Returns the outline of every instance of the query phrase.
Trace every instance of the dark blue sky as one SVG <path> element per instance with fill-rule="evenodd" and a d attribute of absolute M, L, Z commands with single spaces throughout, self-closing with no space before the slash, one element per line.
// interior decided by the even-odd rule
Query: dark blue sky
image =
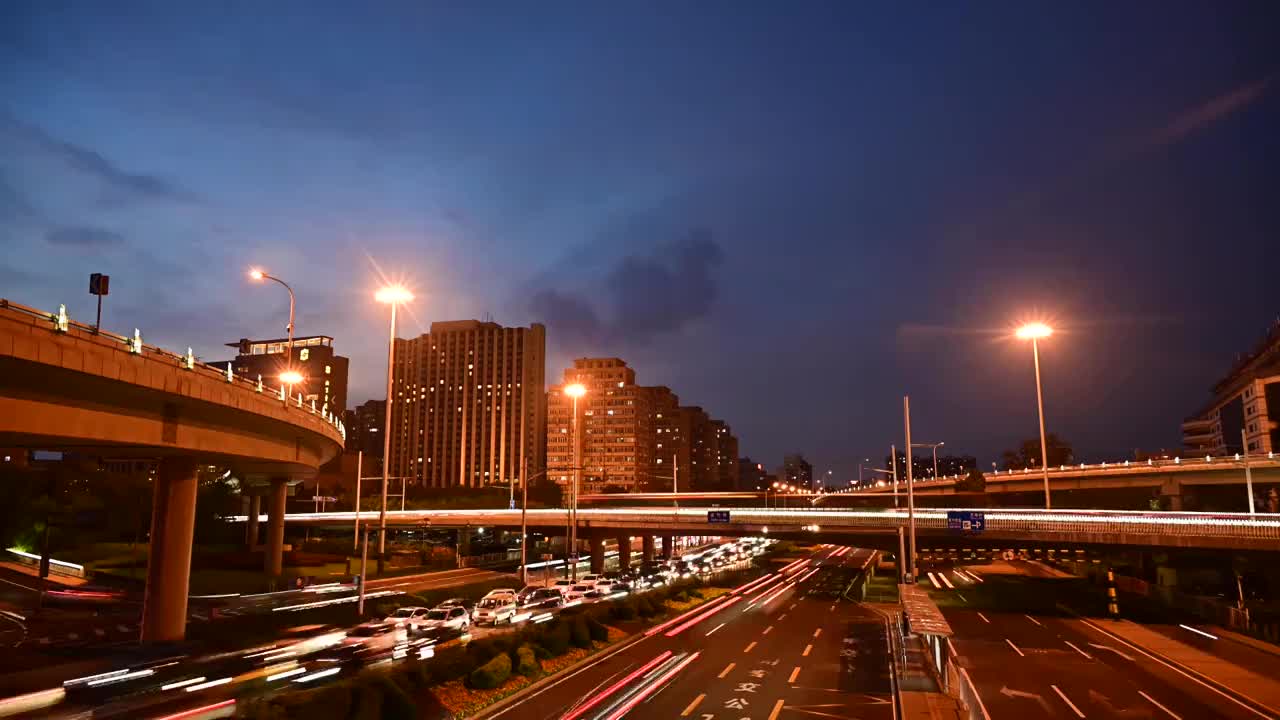
<path fill-rule="evenodd" d="M 370 300 L 380 272 L 405 280 L 419 293 L 402 335 L 417 334 L 433 320 L 486 316 L 507 324 L 548 323 L 550 379 L 575 355 L 622 355 L 646 384 L 666 384 L 735 427 L 744 453 L 775 466 L 793 448 L 843 475 L 901 438 L 901 394 L 912 393 L 915 436 L 989 459 L 1036 430 L 1030 349 L 1001 337 L 1022 317 L 1048 316 L 1064 331 L 1043 346 L 1048 424 L 1090 458 L 1178 444 L 1180 420 L 1207 399 L 1207 386 L 1276 318 L 1280 204 L 1280 23 L 1273 3 L 979 3 L 906 12 L 848 2 L 468 3 L 10 3 L 0 9 L 0 296 L 92 317 L 85 276 L 95 270 L 114 276 L 104 324 L 216 360 L 226 340 L 281 333 L 286 306 L 279 290 L 247 284 L 244 270 L 257 263 L 291 281 L 299 292 L 299 333 L 331 333 L 351 360 L 353 401 L 379 394 L 385 314 Z"/>

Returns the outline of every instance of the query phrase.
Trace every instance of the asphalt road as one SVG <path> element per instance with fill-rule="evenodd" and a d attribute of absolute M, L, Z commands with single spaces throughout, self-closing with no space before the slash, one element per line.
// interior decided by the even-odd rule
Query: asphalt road
<path fill-rule="evenodd" d="M 857 604 L 812 592 L 822 584 L 823 575 L 839 567 L 859 568 L 869 560 L 870 552 L 828 547 L 806 555 L 785 577 L 746 587 L 722 601 L 594 661 L 499 710 L 483 716 L 495 720 L 547 720 L 564 717 L 599 718 L 621 716 L 607 709 L 628 694 L 651 684 L 653 675 L 671 673 L 666 682 L 654 684 L 653 692 L 623 713 L 632 718 L 695 718 L 699 720 L 786 720 L 802 718 L 857 718 L 887 720 L 893 717 L 884 622 L 881 616 Z M 684 627 L 705 613 L 712 613 L 694 624 Z M 643 670 L 656 662 L 652 675 Z"/>
<path fill-rule="evenodd" d="M 1009 718 L 1154 718 L 1190 720 L 1261 717 L 1228 697 L 1120 643 L 1083 620 L 1055 610 L 1055 585 L 1065 581 L 1016 575 L 982 574 L 983 583 L 971 582 L 953 571 L 931 568 L 935 573 L 946 572 L 956 589 L 934 591 L 953 630 L 952 641 L 976 687 L 987 712 L 993 720 Z M 1280 671 L 1280 658 L 1269 656 L 1273 676 Z M 957 604 L 957 593 L 966 599 Z"/>

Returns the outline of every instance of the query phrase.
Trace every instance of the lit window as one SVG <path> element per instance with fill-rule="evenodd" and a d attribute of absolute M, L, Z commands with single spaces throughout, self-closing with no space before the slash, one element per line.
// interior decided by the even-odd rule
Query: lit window
<path fill-rule="evenodd" d="M 299 352 L 299 357 L 300 361 L 307 361 L 309 358 L 309 348 L 304 348 Z"/>
<path fill-rule="evenodd" d="M 331 374 L 331 366 L 327 365 L 326 365 L 324 369 L 325 374 Z"/>

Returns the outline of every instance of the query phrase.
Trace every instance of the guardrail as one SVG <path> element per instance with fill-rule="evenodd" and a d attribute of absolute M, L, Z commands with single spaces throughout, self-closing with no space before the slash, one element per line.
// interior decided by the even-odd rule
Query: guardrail
<path fill-rule="evenodd" d="M 143 343 L 140 329 L 135 329 L 133 336 L 124 336 L 73 320 L 68 316 L 64 305 L 55 313 L 39 310 L 0 297 L 0 310 L 6 310 L 48 322 L 50 331 L 59 334 L 66 334 L 72 329 L 118 343 L 133 354 L 173 363 L 179 367 L 205 377 L 218 378 L 241 389 L 262 394 L 270 393 L 277 396 L 285 408 L 318 417 L 337 429 L 344 442 L 346 437 L 345 427 L 338 414 L 330 412 L 327 407 L 317 408 L 313 400 L 308 406 L 300 393 L 295 399 L 287 393 L 283 384 L 273 390 L 265 385 L 260 374 L 256 380 L 236 376 L 229 366 L 225 371 L 197 359 L 189 347 L 185 355 Z"/>
<path fill-rule="evenodd" d="M 968 720 L 991 720 L 978 692 L 967 672 L 959 663 L 959 658 L 949 637 L 945 641 L 946 652 L 944 658 L 945 670 L 943 674 L 945 691 L 958 701 L 967 712 Z"/>
<path fill-rule="evenodd" d="M 49 562 L 49 574 L 73 577 L 84 579 L 85 575 L 85 568 L 81 565 L 51 558 Z M 23 551 L 15 548 L 8 548 L 7 551 L 15 562 L 25 566 L 39 568 L 42 556 Z"/>

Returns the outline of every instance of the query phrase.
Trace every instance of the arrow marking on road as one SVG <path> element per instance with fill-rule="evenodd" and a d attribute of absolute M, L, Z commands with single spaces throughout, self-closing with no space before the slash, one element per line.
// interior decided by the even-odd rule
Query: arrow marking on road
<path fill-rule="evenodd" d="M 1112 652 L 1129 661 L 1134 661 L 1133 657 L 1124 653 L 1117 649 L 1107 646 L 1095 643 L 1089 643 L 1090 646 L 1100 650 L 1104 650 Z"/>
<path fill-rule="evenodd" d="M 1047 701 L 1041 695 L 1012 689 L 1007 686 L 1002 686 L 1000 693 L 1010 698 L 1017 697 L 1033 699 L 1042 707 L 1046 715 L 1052 716 L 1052 712 Z"/>

